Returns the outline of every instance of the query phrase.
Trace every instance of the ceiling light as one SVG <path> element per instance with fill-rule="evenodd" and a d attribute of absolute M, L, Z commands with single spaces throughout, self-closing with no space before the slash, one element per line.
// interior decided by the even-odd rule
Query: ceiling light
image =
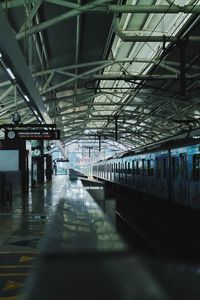
<path fill-rule="evenodd" d="M 6 68 L 6 70 L 10 76 L 12 80 L 13 79 L 14 81 L 15 77 L 13 73 L 10 68 Z"/>
<path fill-rule="evenodd" d="M 0 58 L 2 58 L 2 54 L 0 52 Z"/>
<path fill-rule="evenodd" d="M 30 100 L 27 95 L 24 95 L 25 100 L 28 102 L 30 102 Z"/>

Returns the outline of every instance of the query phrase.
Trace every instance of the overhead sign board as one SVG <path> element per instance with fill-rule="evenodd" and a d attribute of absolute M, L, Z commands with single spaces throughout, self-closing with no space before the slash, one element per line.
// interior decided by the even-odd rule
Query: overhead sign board
<path fill-rule="evenodd" d="M 16 139 L 21 140 L 59 140 L 60 138 L 60 130 L 47 130 L 43 129 L 35 130 L 19 130 L 21 129 L 16 130 L 12 129 L 13 130 L 7 130 L 6 128 L 5 133 L 5 139 L 14 140 Z"/>

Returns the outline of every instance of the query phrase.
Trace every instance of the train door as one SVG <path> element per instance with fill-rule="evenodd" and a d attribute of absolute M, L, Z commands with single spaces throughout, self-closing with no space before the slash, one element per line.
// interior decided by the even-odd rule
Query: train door
<path fill-rule="evenodd" d="M 190 162 L 191 163 L 188 168 L 190 171 L 190 176 L 191 180 L 190 187 L 190 202 L 192 207 L 199 208 L 200 206 L 200 155 L 199 153 L 197 154 L 193 154 L 192 159 Z"/>
<path fill-rule="evenodd" d="M 117 163 L 114 163 L 114 167 L 115 165 L 114 170 L 114 181 L 117 181 L 118 179 L 118 170 Z"/>
<path fill-rule="evenodd" d="M 135 162 L 136 161 L 132 160 L 132 166 L 131 179 L 131 185 L 134 186 L 134 185 L 135 181 L 134 183 L 135 173 Z"/>
<path fill-rule="evenodd" d="M 120 182 L 123 183 L 124 177 L 124 164 L 125 163 L 121 162 L 120 176 Z"/>
<path fill-rule="evenodd" d="M 152 194 L 155 193 L 153 184 L 154 182 L 154 161 L 151 159 L 150 158 L 147 162 L 147 174 L 148 178 L 147 183 L 147 188 L 148 192 Z"/>
<path fill-rule="evenodd" d="M 127 170 L 127 184 L 130 185 L 131 183 L 131 168 L 130 163 L 131 165 L 130 161 L 128 161 Z"/>
<path fill-rule="evenodd" d="M 127 161 L 125 161 L 124 166 L 124 183 L 127 184 Z"/>
<path fill-rule="evenodd" d="M 143 190 L 146 190 L 147 184 L 147 179 L 146 175 L 147 167 L 147 161 L 144 159 L 142 159 L 142 171 L 141 182 L 141 186 Z"/>
<path fill-rule="evenodd" d="M 184 204 L 188 204 L 189 202 L 189 186 L 188 177 L 187 160 L 187 153 L 181 153 L 179 158 L 180 164 L 179 180 L 179 184 L 178 188 L 179 192 L 179 198 L 177 199 L 179 203 Z"/>
<path fill-rule="evenodd" d="M 120 182 L 121 177 L 121 173 L 120 162 L 118 162 L 118 181 Z"/>
<path fill-rule="evenodd" d="M 156 180 L 157 184 L 156 189 L 156 193 L 157 197 L 165 199 L 167 199 L 166 192 L 167 194 L 167 186 L 166 181 L 167 183 L 166 172 L 166 156 L 162 155 L 158 156 L 160 157 L 156 157 Z"/>
<path fill-rule="evenodd" d="M 178 185 L 179 179 L 178 181 L 179 171 L 179 157 L 176 155 L 175 155 L 171 157 L 171 168 L 170 185 L 170 198 L 169 200 L 176 202 L 178 202 L 177 197 L 178 197 L 177 193 L 178 189 Z"/>
<path fill-rule="evenodd" d="M 121 174 L 120 178 L 120 182 L 123 183 L 124 181 L 124 164 L 122 159 L 121 166 L 121 170 L 120 174 Z"/>

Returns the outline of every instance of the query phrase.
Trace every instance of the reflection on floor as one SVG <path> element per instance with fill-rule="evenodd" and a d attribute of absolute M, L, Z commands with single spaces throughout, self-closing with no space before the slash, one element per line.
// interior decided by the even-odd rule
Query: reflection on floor
<path fill-rule="evenodd" d="M 23 288 L 25 279 L 30 272 L 30 268 L 34 266 L 34 258 L 38 253 L 38 244 L 42 236 L 50 218 L 61 198 L 65 197 L 68 184 L 67 176 L 62 175 L 53 177 L 53 181 L 32 189 L 27 196 L 19 197 L 12 200 L 12 205 L 7 204 L 7 206 L 0 209 L 0 299 L 10 299 L 15 300 L 20 293 L 21 288 Z"/>

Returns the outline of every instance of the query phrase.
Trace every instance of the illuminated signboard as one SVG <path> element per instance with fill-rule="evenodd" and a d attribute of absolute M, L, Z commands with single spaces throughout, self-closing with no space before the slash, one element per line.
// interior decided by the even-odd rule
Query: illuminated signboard
<path fill-rule="evenodd" d="M 16 130 L 12 129 L 13 130 L 5 130 L 5 139 L 13 140 L 17 139 L 26 140 L 59 140 L 60 138 L 60 130 L 46 130 L 42 129 L 38 130 L 19 130 L 21 129 Z"/>

